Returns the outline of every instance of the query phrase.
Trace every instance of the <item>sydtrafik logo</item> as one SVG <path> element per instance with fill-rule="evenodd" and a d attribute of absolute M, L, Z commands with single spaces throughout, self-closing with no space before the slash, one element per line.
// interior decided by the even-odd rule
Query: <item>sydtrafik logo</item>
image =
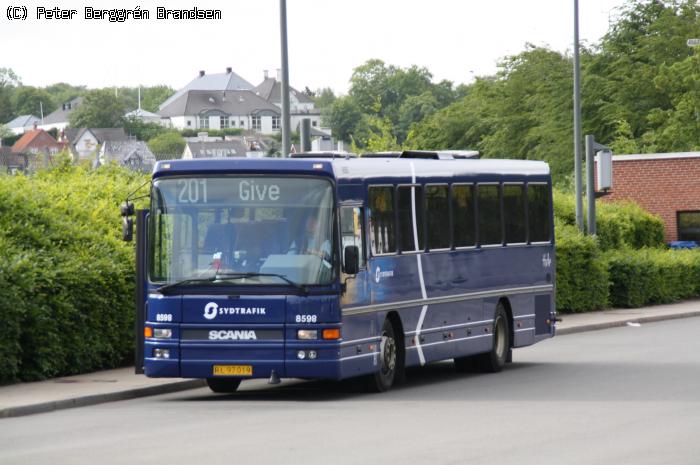
<path fill-rule="evenodd" d="M 266 315 L 266 307 L 219 307 L 217 303 L 213 302 L 208 302 L 204 308 L 204 318 L 210 320 L 214 319 L 218 315 Z"/>

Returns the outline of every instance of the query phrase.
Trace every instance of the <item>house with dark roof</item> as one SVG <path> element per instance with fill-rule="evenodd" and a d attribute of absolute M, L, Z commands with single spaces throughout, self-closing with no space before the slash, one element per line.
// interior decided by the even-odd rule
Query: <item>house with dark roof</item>
<path fill-rule="evenodd" d="M 298 130 L 302 119 L 307 118 L 311 120 L 312 128 L 320 127 L 320 110 L 316 109 L 314 102 L 310 97 L 290 86 L 289 92 L 290 114 L 290 125 L 293 130 Z M 281 80 L 278 72 L 277 78 L 270 77 L 265 69 L 263 81 L 252 90 L 259 96 L 281 109 L 282 103 Z"/>
<path fill-rule="evenodd" d="M 184 159 L 211 158 L 247 157 L 248 147 L 240 140 L 219 140 L 217 141 L 189 141 L 186 145 L 182 157 Z"/>
<path fill-rule="evenodd" d="M 121 141 L 128 141 L 129 139 L 123 128 L 69 128 L 64 130 L 61 140 L 68 142 L 74 155 L 79 159 L 91 159 L 100 150 L 100 146 L 108 141 L 116 142 Z"/>
<path fill-rule="evenodd" d="M 231 68 L 227 68 L 226 73 L 208 75 L 201 70 L 199 76 L 160 105 L 158 114 L 164 119 L 168 121 L 170 126 L 179 129 L 194 129 L 199 130 L 237 128 L 261 134 L 273 134 L 281 131 L 281 84 L 278 79 L 268 77 L 266 72 L 264 81 L 259 86 L 254 86 L 233 72 Z M 315 108 L 312 99 L 295 89 L 290 89 L 291 127 L 296 128 L 302 118 L 310 118 L 314 127 L 320 126 L 320 112 Z"/>
<path fill-rule="evenodd" d="M 279 131 L 280 127 L 280 109 L 249 90 L 230 90 L 226 91 L 200 90 L 189 90 L 178 97 L 162 108 L 158 113 L 164 118 L 169 118 L 171 126 L 180 129 L 199 129 L 204 130 L 213 129 L 236 128 L 267 134 Z"/>
<path fill-rule="evenodd" d="M 15 135 L 22 134 L 27 131 L 31 129 L 35 129 L 34 126 L 40 124 L 41 120 L 37 117 L 33 115 L 22 115 L 15 118 L 11 121 L 5 124 Z"/>
<path fill-rule="evenodd" d="M 127 140 L 106 140 L 101 144 L 99 154 L 97 158 L 97 164 L 116 163 L 138 171 L 149 172 L 151 171 L 156 162 L 156 158 L 150 150 L 145 142 L 132 139 Z"/>
<path fill-rule="evenodd" d="M 38 126 L 39 129 L 48 130 L 54 128 L 58 129 L 59 131 L 66 128 L 69 124 L 69 114 L 82 104 L 83 98 L 81 97 L 77 97 L 62 104 L 60 108 L 56 109 L 55 111 L 44 117 L 43 121 Z"/>
<path fill-rule="evenodd" d="M 233 71 L 231 67 L 227 67 L 225 73 L 211 74 L 206 74 L 205 71 L 199 71 L 199 76 L 193 80 L 166 100 L 159 106 L 159 110 L 162 110 L 175 100 L 180 98 L 184 94 L 192 90 L 226 91 L 243 90 L 251 90 L 254 86 Z"/>

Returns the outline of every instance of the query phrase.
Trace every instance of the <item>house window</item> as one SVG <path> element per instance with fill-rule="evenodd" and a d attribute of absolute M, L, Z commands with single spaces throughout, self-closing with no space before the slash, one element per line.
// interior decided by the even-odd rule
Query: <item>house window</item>
<path fill-rule="evenodd" d="M 239 123 L 240 127 L 244 127 L 244 123 L 245 124 L 243 120 L 239 120 L 241 121 Z"/>
<path fill-rule="evenodd" d="M 317 126 L 317 121 L 312 121 L 312 126 L 315 127 Z"/>
<path fill-rule="evenodd" d="M 190 127 L 191 127 L 191 122 L 189 119 L 187 122 L 187 126 Z"/>
<path fill-rule="evenodd" d="M 685 211 L 681 212 L 677 212 L 677 218 L 678 240 L 685 241 L 697 241 L 700 245 L 700 211 Z"/>
<path fill-rule="evenodd" d="M 260 130 L 261 128 L 261 117 L 259 116 L 252 116 L 252 129 L 255 130 Z"/>
<path fill-rule="evenodd" d="M 208 116 L 200 116 L 199 119 L 199 127 L 203 129 L 208 129 L 209 127 L 209 120 Z"/>
<path fill-rule="evenodd" d="M 220 119 L 220 128 L 229 128 L 229 117 L 227 116 L 221 116 Z"/>
<path fill-rule="evenodd" d="M 280 117 L 278 116 L 273 116 L 272 119 L 272 129 L 275 130 L 279 130 L 281 126 L 280 123 Z"/>

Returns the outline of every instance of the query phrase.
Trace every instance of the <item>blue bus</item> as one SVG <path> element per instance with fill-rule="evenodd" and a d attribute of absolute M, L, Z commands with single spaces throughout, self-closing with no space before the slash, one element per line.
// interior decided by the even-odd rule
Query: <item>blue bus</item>
<path fill-rule="evenodd" d="M 360 157 L 314 154 L 285 159 L 210 159 L 159 161 L 152 174 L 149 210 L 136 210 L 129 200 L 123 207 L 125 239 L 131 238 L 136 214 L 137 288 L 137 371 L 152 377 L 203 378 L 214 392 L 234 392 L 242 380 L 264 377 L 277 384 L 280 378 L 333 379 L 364 377 L 370 390 L 384 391 L 403 378 L 404 368 L 452 358 L 458 370 L 500 371 L 511 358 L 513 348 L 528 346 L 554 335 L 556 318 L 554 299 L 555 265 L 551 179 L 547 163 L 536 161 L 479 159 L 457 153 L 418 151 Z"/>

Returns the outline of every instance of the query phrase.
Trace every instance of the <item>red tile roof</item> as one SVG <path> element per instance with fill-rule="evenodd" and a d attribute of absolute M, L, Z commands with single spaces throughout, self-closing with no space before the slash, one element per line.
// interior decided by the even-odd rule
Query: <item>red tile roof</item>
<path fill-rule="evenodd" d="M 33 150 L 42 150 L 46 148 L 55 148 L 60 151 L 64 145 L 58 142 L 49 134 L 45 131 L 40 129 L 36 130 L 32 130 L 25 132 L 23 136 L 15 142 L 15 143 L 12 147 L 12 153 L 19 153 Z"/>

